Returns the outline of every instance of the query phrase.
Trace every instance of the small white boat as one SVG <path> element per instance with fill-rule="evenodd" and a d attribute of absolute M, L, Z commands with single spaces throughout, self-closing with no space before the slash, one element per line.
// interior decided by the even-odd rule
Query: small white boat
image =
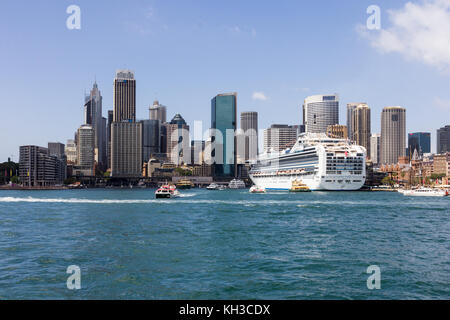
<path fill-rule="evenodd" d="M 427 188 L 423 187 L 421 188 L 409 190 L 404 190 L 400 191 L 403 195 L 408 196 L 428 196 L 441 197 L 448 196 L 448 190 L 443 189 L 439 189 Z"/>
<path fill-rule="evenodd" d="M 171 198 L 178 197 L 180 196 L 180 192 L 177 190 L 175 185 L 164 185 L 157 189 L 156 193 L 155 191 L 155 196 L 158 200 L 158 198 Z"/>
<path fill-rule="evenodd" d="M 212 183 L 205 188 L 208 190 L 219 190 L 220 186 L 219 185 L 215 183 Z"/>
<path fill-rule="evenodd" d="M 242 180 L 238 179 L 234 179 L 229 183 L 228 187 L 231 189 L 242 189 L 246 188 L 245 184 Z"/>
<path fill-rule="evenodd" d="M 255 186 L 252 186 L 249 190 L 250 193 L 266 193 L 266 192 L 265 188 L 254 185 Z"/>

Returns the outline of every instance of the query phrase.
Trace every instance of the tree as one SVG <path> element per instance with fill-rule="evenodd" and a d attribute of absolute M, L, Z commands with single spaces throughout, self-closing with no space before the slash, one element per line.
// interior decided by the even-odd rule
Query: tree
<path fill-rule="evenodd" d="M 391 177 L 387 176 L 385 177 L 384 177 L 381 181 L 383 185 L 391 185 L 391 187 L 394 183 L 394 181 Z"/>
<path fill-rule="evenodd" d="M 10 181 L 15 184 L 17 184 L 21 181 L 20 180 L 18 176 L 15 176 L 11 177 Z"/>

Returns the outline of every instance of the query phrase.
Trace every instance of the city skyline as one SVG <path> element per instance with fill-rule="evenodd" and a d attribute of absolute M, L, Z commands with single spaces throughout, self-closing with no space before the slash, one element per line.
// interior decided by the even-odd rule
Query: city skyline
<path fill-rule="evenodd" d="M 416 59 L 409 59 L 400 53 L 380 53 L 357 29 L 365 25 L 367 17 L 366 10 L 371 3 L 367 1 L 352 1 L 348 4 L 302 4 L 287 2 L 282 5 L 260 3 L 260 15 L 250 15 L 253 5 L 236 3 L 242 13 L 232 19 L 228 18 L 233 6 L 216 3 L 176 4 L 180 10 L 173 10 L 174 5 L 156 1 L 127 4 L 111 4 L 110 10 L 102 10 L 101 5 L 83 1 L 79 2 L 83 17 L 81 30 L 68 30 L 65 25 L 67 3 L 32 4 L 19 1 L 6 4 L 0 20 L 4 26 L 0 32 L 5 39 L 5 49 L 0 54 L 0 59 L 7 62 L 3 71 L 10 76 L 0 80 L 3 89 L 2 102 L 11 109 L 10 118 L 21 116 L 21 130 L 17 130 L 14 121 L 4 123 L 0 130 L 0 137 L 15 137 L 3 140 L 0 159 L 6 159 L 12 155 L 14 161 L 18 161 L 18 145 L 46 145 L 47 141 L 66 142 L 83 121 L 82 106 L 84 94 L 96 79 L 103 96 L 103 117 L 112 107 L 112 78 L 116 69 L 127 68 L 134 70 L 139 83 L 136 99 L 136 118 L 148 119 L 148 107 L 156 98 L 169 107 L 169 117 L 177 113 L 182 114 L 190 125 L 197 119 L 209 124 L 209 100 L 219 92 L 237 91 L 239 95 L 239 111 L 253 110 L 259 113 L 259 128 L 267 128 L 274 123 L 301 124 L 301 105 L 305 97 L 317 94 L 336 92 L 340 95 L 339 123 L 345 124 L 345 104 L 355 101 L 366 101 L 372 109 L 372 133 L 380 133 L 380 119 L 382 107 L 399 104 L 408 110 L 407 132 L 431 132 L 432 152 L 436 152 L 436 130 L 448 124 L 442 120 L 450 117 L 450 99 L 446 85 L 449 75 L 440 68 Z M 407 13 L 403 1 L 379 2 L 382 18 L 382 30 L 393 30 L 395 18 L 387 12 L 392 9 Z M 264 24 L 270 12 L 284 16 L 284 21 L 276 19 L 270 27 Z M 307 53 L 296 42 L 306 42 L 318 48 Z M 76 49 L 94 44 L 101 50 L 80 52 Z M 218 35 L 225 41 L 206 55 Z M 221 51 L 230 44 L 236 49 L 228 56 Z M 43 32 L 49 35 L 39 43 L 34 40 Z M 40 17 L 38 25 L 34 25 L 33 15 Z M 420 9 L 425 10 L 419 1 L 413 1 Z M 318 21 L 319 16 L 326 22 L 322 27 Z M 122 19 L 113 19 L 120 11 Z M 182 46 L 182 54 L 173 49 Z M 126 22 L 136 20 L 136 26 Z M 329 46 L 333 47 L 331 59 Z M 21 10 L 25 4 L 29 10 Z M 129 46 L 137 48 L 130 52 Z M 147 32 L 138 26 L 147 27 Z M 218 72 L 210 73 L 213 67 Z"/>

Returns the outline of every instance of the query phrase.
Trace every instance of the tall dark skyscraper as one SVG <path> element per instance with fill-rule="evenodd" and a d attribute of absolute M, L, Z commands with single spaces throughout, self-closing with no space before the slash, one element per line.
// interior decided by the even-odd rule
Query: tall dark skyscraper
<path fill-rule="evenodd" d="M 95 82 L 91 90 L 89 95 L 85 97 L 85 124 L 90 125 L 93 127 L 95 134 L 95 159 L 101 167 L 105 167 L 107 159 L 106 154 L 106 130 L 103 124 L 102 109 L 102 98 L 101 93 L 96 82 Z"/>
<path fill-rule="evenodd" d="M 441 128 L 437 130 L 437 136 L 436 140 L 437 144 L 437 153 L 440 154 L 450 151 L 450 125 L 446 125 L 446 126 Z"/>
<path fill-rule="evenodd" d="M 430 153 L 431 151 L 431 134 L 428 132 L 417 132 L 413 133 L 409 133 L 408 136 L 408 152 L 407 156 L 411 159 L 412 158 L 415 151 L 417 151 L 418 156 L 422 156 L 425 153 Z"/>
<path fill-rule="evenodd" d="M 238 156 L 242 158 L 246 161 L 250 159 L 251 160 L 255 159 L 258 154 L 258 112 L 241 112 L 241 128 L 243 131 L 245 136 L 244 145 L 244 155 L 238 154 Z"/>
<path fill-rule="evenodd" d="M 107 164 L 108 168 L 111 168 L 111 126 L 113 122 L 113 110 L 108 110 L 107 127 L 106 133 L 107 135 Z"/>
<path fill-rule="evenodd" d="M 136 81 L 134 78 L 134 73 L 129 70 L 118 70 L 115 77 L 114 82 L 114 122 L 129 121 L 135 122 L 136 118 Z"/>
<path fill-rule="evenodd" d="M 142 120 L 142 146 L 143 150 L 142 154 L 143 158 L 143 162 L 148 162 L 153 154 L 160 154 L 160 120 Z"/>
<path fill-rule="evenodd" d="M 235 137 L 237 117 L 237 93 L 230 93 L 226 94 L 220 94 L 214 97 L 211 101 L 211 128 L 217 132 L 212 137 L 212 154 L 211 156 L 215 158 L 214 171 L 214 176 L 235 176 L 237 172 L 236 145 L 236 137 Z"/>
<path fill-rule="evenodd" d="M 370 157 L 370 152 L 371 122 L 371 111 L 369 107 L 366 103 L 362 103 L 350 109 L 348 105 L 348 114 L 350 114 L 350 119 L 349 123 L 352 130 L 348 132 L 348 136 L 351 137 L 350 140 L 355 142 L 358 145 L 365 147 L 367 151 L 367 157 Z"/>

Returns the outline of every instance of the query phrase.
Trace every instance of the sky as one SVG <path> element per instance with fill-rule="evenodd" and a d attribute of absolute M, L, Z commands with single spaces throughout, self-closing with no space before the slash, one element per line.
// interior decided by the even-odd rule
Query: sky
<path fill-rule="evenodd" d="M 4 1 L 0 13 L 0 64 L 2 72 L 0 79 L 0 163 L 9 157 L 18 162 L 19 145 L 46 145 L 50 141 L 66 142 L 83 122 L 84 95 L 96 80 L 103 97 L 103 114 L 112 109 L 113 81 L 116 70 L 126 68 L 134 71 L 137 84 L 137 118 L 148 119 L 148 106 L 156 99 L 168 107 L 168 119 L 179 112 L 192 127 L 195 120 L 203 121 L 204 131 L 210 126 L 210 101 L 217 93 L 238 92 L 238 112 L 258 111 L 260 130 L 275 123 L 298 124 L 302 123 L 301 104 L 308 95 L 338 93 L 340 97 L 340 124 L 346 124 L 346 104 L 350 102 L 367 102 L 372 111 L 372 133 L 379 133 L 382 107 L 400 105 L 407 109 L 407 132 L 426 131 L 432 134 L 432 152 L 435 148 L 436 129 L 450 123 L 450 0 L 411 1 L 319 0 L 315 1 L 213 0 L 155 0 L 105 1 L 65 0 L 30 1 Z M 380 30 L 367 28 L 367 8 L 374 4 L 380 8 Z M 80 29 L 68 29 L 66 23 L 70 15 L 66 11 L 71 4 L 80 7 Z"/>

